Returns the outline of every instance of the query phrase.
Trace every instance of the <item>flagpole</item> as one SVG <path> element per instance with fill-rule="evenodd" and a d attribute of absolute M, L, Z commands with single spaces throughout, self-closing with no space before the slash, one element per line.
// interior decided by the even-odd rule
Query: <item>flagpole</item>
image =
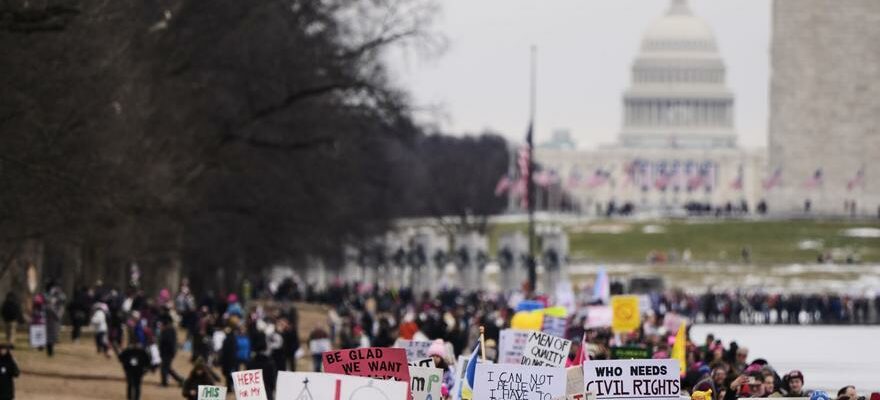
<path fill-rule="evenodd" d="M 479 328 L 480 332 L 480 340 L 481 356 L 484 363 L 486 362 L 485 349 L 485 331 L 484 326 L 481 325 Z"/>
<path fill-rule="evenodd" d="M 534 133 L 536 101 L 536 58 L 537 48 L 533 45 L 531 48 L 531 70 L 530 103 L 530 115 L 529 130 L 527 136 L 528 161 L 527 192 L 529 252 L 527 262 L 527 266 L 529 290 L 534 294 L 536 291 L 536 249 L 537 245 L 536 241 L 534 216 L 535 210 L 535 185 L 533 181 L 533 177 L 535 169 L 534 156 L 533 158 L 534 148 L 533 137 Z"/>

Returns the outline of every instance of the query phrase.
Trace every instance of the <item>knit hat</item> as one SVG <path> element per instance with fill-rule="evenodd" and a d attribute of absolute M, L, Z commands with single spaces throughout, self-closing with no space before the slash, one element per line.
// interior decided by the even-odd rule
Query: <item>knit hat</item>
<path fill-rule="evenodd" d="M 822 391 L 815 391 L 810 395 L 810 400 L 830 400 L 829 396 L 826 392 Z"/>
<path fill-rule="evenodd" d="M 430 356 L 437 356 L 445 359 L 446 350 L 444 342 L 442 339 L 435 339 L 432 343 L 428 350 L 427 354 L 430 358 Z"/>

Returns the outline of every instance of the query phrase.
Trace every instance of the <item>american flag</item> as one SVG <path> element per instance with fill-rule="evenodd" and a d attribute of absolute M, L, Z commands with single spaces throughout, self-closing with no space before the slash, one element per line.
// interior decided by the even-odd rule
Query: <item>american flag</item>
<path fill-rule="evenodd" d="M 587 181 L 587 187 L 593 189 L 601 186 L 608 182 L 610 176 L 610 172 L 606 171 L 601 168 L 596 169 L 592 177 Z"/>
<path fill-rule="evenodd" d="M 854 188 L 859 186 L 864 187 L 865 183 L 864 178 L 865 172 L 865 168 L 863 165 L 857 172 L 854 178 L 847 182 L 847 190 L 851 192 Z"/>
<path fill-rule="evenodd" d="M 509 176 L 506 175 L 501 177 L 501 178 L 496 185 L 494 192 L 496 196 L 500 196 L 506 192 L 512 187 L 514 182 Z"/>
<path fill-rule="evenodd" d="M 687 182 L 687 190 L 691 191 L 704 186 L 707 183 L 705 171 L 699 170 L 695 175 L 690 177 Z"/>
<path fill-rule="evenodd" d="M 773 188 L 781 185 L 782 181 L 782 167 L 777 167 L 774 171 L 773 175 L 767 179 L 762 181 L 762 186 L 765 190 L 769 190 Z"/>
<path fill-rule="evenodd" d="M 823 184 L 823 173 L 822 168 L 817 168 L 811 177 L 804 182 L 804 187 L 809 189 L 813 189 L 818 187 Z"/>
<path fill-rule="evenodd" d="M 659 170 L 659 174 L 655 180 L 654 185 L 657 190 L 665 191 L 671 180 L 672 176 L 668 172 L 664 170 Z"/>
<path fill-rule="evenodd" d="M 536 185 L 543 187 L 547 187 L 557 182 L 558 180 L 558 175 L 555 170 L 542 170 L 544 171 L 537 172 L 533 180 Z"/>
<path fill-rule="evenodd" d="M 743 188 L 743 168 L 740 164 L 736 178 L 732 181 L 730 186 L 732 190 L 737 191 L 741 191 Z"/>

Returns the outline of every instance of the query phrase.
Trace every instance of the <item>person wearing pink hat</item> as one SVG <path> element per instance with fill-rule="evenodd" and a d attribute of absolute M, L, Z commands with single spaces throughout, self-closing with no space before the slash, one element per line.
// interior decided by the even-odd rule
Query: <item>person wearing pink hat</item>
<path fill-rule="evenodd" d="M 443 375 L 441 388 L 441 392 L 447 391 L 453 387 L 454 383 L 454 378 L 448 362 L 446 360 L 447 354 L 445 342 L 441 339 L 435 339 L 432 343 L 428 350 L 427 354 L 434 361 L 435 367 L 440 369 L 443 371 Z"/>

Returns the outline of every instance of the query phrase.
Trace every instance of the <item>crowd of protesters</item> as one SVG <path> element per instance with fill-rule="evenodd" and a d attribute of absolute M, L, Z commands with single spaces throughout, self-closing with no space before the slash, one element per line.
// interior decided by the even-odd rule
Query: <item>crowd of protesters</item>
<path fill-rule="evenodd" d="M 287 280 L 270 293 L 261 289 L 258 302 L 233 294 L 193 294 L 185 280 L 174 294 L 165 288 L 152 297 L 134 284 L 123 292 L 97 282 L 93 287 L 81 288 L 68 298 L 55 283 L 33 297 L 28 322 L 46 325 L 46 352 L 50 358 L 59 340 L 62 320 L 71 324 L 71 341 L 79 340 L 86 325 L 94 334 L 95 352 L 112 359 L 113 354 L 125 371 L 128 399 L 139 399 L 144 374 L 158 372 L 161 386 L 178 383 L 185 399 L 197 399 L 197 385 L 225 384 L 232 390 L 232 372 L 244 369 L 262 369 L 267 390 L 271 397 L 277 371 L 296 370 L 297 359 L 311 355 L 311 369 L 321 371 L 321 353 L 333 349 L 393 346 L 398 339 L 436 341 L 428 351 L 439 368 L 444 369 L 444 394 L 452 387 L 455 362 L 445 347 L 448 342 L 455 355 L 465 354 L 474 345 L 481 326 L 485 331 L 487 357 L 496 359 L 500 330 L 510 327 L 516 301 L 500 295 L 444 290 L 433 295 L 404 289 L 387 290 L 368 284 L 335 284 L 322 291 Z M 768 295 L 760 293 L 706 293 L 694 296 L 678 290 L 649 294 L 650 309 L 642 327 L 631 335 L 612 335 L 608 329 L 585 329 L 586 308 L 581 307 L 569 318 L 566 336 L 574 342 L 569 360 L 574 360 L 584 342 L 591 359 L 609 359 L 611 346 L 643 347 L 657 358 L 669 358 L 674 332 L 665 331 L 658 322 L 669 311 L 699 321 L 723 323 L 875 323 L 880 298 L 827 295 Z M 772 396 L 805 397 L 808 382 L 799 371 L 776 371 L 765 359 L 749 359 L 748 349 L 710 336 L 705 342 L 689 341 L 687 350 L 688 368 L 681 382 L 687 391 L 711 391 L 712 400 Z M 327 310 L 326 323 L 313 326 L 300 347 L 299 320 L 294 301 L 324 304 Z M 18 300 L 9 293 L 2 306 L 7 342 L 14 343 L 15 325 L 27 319 Z M 185 377 L 172 367 L 180 347 L 187 351 L 193 367 Z M 12 359 L 8 345 L 0 349 L 0 365 Z M 839 400 L 858 400 L 843 388 Z M 550 303 L 550 299 L 537 297 L 533 300 Z M 18 375 L 17 367 L 5 369 Z"/>

